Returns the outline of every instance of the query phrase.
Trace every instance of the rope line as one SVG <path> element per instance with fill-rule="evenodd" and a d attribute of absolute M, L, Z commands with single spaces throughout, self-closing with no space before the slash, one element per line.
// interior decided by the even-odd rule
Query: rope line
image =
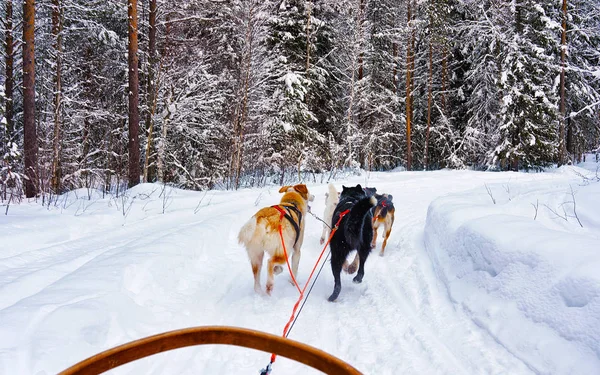
<path fill-rule="evenodd" d="M 315 218 L 323 223 L 331 230 L 331 228 L 330 224 L 329 224 L 320 218 L 312 212 L 309 209 L 308 213 L 312 215 Z"/>
<path fill-rule="evenodd" d="M 326 257 L 324 262 L 322 263 L 318 273 L 317 274 L 303 302 L 298 312 L 288 331 L 288 336 L 291 331 L 303 308 L 315 284 L 324 266 L 327 262 L 329 258 L 330 252 L 329 252 Z"/>
<path fill-rule="evenodd" d="M 306 297 L 297 315 L 296 312 L 300 303 L 304 299 L 304 294 L 316 269 L 322 258 L 333 236 L 337 230 L 342 219 L 350 210 L 350 208 L 340 213 L 339 219 L 334 227 L 331 231 L 330 235 L 313 268 L 302 290 L 300 288 L 292 272 L 289 262 L 282 232 L 282 227 L 280 223 L 279 230 L 287 265 L 294 284 L 300 293 L 300 295 L 293 308 L 290 318 L 284 328 L 282 336 L 287 338 L 289 332 L 295 323 L 315 283 L 323 268 L 326 261 L 322 263 L 321 267 Z M 272 353 L 270 361 L 266 368 L 262 369 L 260 373 L 262 375 L 269 375 L 272 369 L 272 365 L 275 361 L 277 356 L 275 353 Z M 277 206 L 273 206 L 281 212 L 280 222 L 283 219 L 284 214 L 283 209 Z M 329 257 L 329 252 L 326 259 Z"/>

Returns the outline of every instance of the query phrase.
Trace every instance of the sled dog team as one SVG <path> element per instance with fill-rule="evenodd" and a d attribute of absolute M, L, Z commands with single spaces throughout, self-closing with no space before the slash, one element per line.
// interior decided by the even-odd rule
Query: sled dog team
<path fill-rule="evenodd" d="M 378 229 L 382 226 L 384 239 L 379 255 L 383 256 L 394 220 L 395 209 L 392 200 L 392 194 L 376 194 L 376 188 L 362 188 L 360 184 L 353 187 L 342 186 L 342 192 L 337 192 L 335 186 L 330 183 L 326 195 L 323 230 L 319 243 L 324 244 L 329 238 L 331 232 L 339 220 L 339 226 L 331 238 L 329 245 L 331 250 L 331 266 L 334 278 L 334 289 L 328 301 L 335 301 L 339 296 L 341 289 L 340 275 L 342 270 L 350 274 L 358 273 L 353 280 L 356 284 L 362 282 L 364 275 L 364 265 L 371 250 L 375 248 Z M 270 295 L 274 285 L 274 275 L 281 273 L 286 260 L 284 253 L 284 245 L 288 255 L 291 253 L 291 272 L 296 279 L 304 234 L 306 215 L 309 209 L 308 203 L 315 199 L 304 184 L 280 187 L 279 193 L 283 193 L 279 204 L 261 209 L 241 228 L 238 237 L 239 242 L 246 247 L 254 277 L 254 288 L 257 293 L 262 293 L 260 278 L 264 255 L 268 253 L 266 293 Z M 358 252 L 351 264 L 347 262 L 348 255 L 353 249 Z"/>

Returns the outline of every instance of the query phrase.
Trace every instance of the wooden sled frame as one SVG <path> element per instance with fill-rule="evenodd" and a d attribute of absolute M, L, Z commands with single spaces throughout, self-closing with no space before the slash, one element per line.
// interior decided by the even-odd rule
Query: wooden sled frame
<path fill-rule="evenodd" d="M 179 348 L 198 345 L 213 344 L 222 344 L 246 347 L 280 355 L 304 364 L 328 374 L 351 375 L 362 375 L 355 368 L 341 360 L 321 350 L 299 342 L 278 336 L 254 330 L 227 326 L 203 326 L 172 331 L 140 339 L 102 352 L 82 361 L 59 373 L 59 375 L 96 375 L 135 360 L 159 353 Z"/>

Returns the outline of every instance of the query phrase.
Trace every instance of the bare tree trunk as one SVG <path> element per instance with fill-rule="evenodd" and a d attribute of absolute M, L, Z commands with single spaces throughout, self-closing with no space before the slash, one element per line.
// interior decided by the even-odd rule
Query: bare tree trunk
<path fill-rule="evenodd" d="M 251 85 L 252 66 L 254 35 L 254 26 L 255 8 L 258 4 L 254 3 L 249 7 L 248 20 L 245 39 L 245 43 L 247 47 L 243 61 L 244 61 L 244 77 L 242 89 L 243 93 L 243 99 L 239 110 L 235 119 L 234 128 L 236 129 L 237 137 L 234 163 L 235 167 L 235 189 L 239 189 L 243 162 L 244 147 L 245 125 L 248 113 L 250 85 Z"/>
<path fill-rule="evenodd" d="M 362 77 L 362 40 L 363 36 L 364 8 L 364 0 L 359 0 L 359 9 L 356 21 L 358 33 L 354 45 L 355 50 L 353 51 L 351 73 L 349 100 L 347 114 L 347 123 L 346 136 L 348 151 L 348 155 L 347 162 L 351 162 L 353 158 L 353 149 L 352 140 L 353 128 L 352 130 L 353 117 L 355 90 L 357 69 L 356 65 L 358 64 L 358 69 L 359 81 Z"/>
<path fill-rule="evenodd" d="M 447 58 L 448 52 L 445 43 L 442 47 L 442 70 L 441 89 L 442 89 L 441 96 L 441 100 L 442 110 L 445 117 L 447 113 L 446 109 L 447 105 L 446 93 L 447 95 L 447 79 L 448 75 L 447 62 Z"/>
<path fill-rule="evenodd" d="M 307 14 L 306 35 L 306 73 L 308 76 L 308 72 L 310 67 L 310 60 L 311 52 L 310 48 L 311 44 L 311 31 L 310 33 L 311 25 L 311 17 L 312 5 L 312 1 L 307 1 Z"/>
<path fill-rule="evenodd" d="M 56 54 L 54 106 L 54 123 L 53 146 L 52 181 L 51 186 L 55 193 L 60 193 L 62 173 L 60 160 L 61 156 L 61 134 L 62 120 L 61 116 L 62 108 L 62 80 L 61 76 L 62 66 L 62 31 L 63 27 L 62 20 L 62 8 L 60 0 L 52 0 L 52 33 L 54 40 L 54 49 Z"/>
<path fill-rule="evenodd" d="M 167 143 L 168 127 L 170 119 L 170 110 L 169 110 L 172 99 L 173 87 L 169 87 L 168 93 L 165 105 L 167 113 L 163 120 L 162 129 L 162 134 L 161 139 L 158 145 L 158 151 L 157 166 L 158 178 L 160 182 L 165 183 L 167 179 L 165 171 L 166 167 L 166 149 Z"/>
<path fill-rule="evenodd" d="M 398 85 L 397 68 L 398 48 L 397 42 L 393 42 L 392 46 L 393 60 L 393 79 L 394 95 L 397 95 L 398 91 Z"/>
<path fill-rule="evenodd" d="M 170 118 L 170 114 L 169 110 L 173 93 L 173 86 L 167 89 L 167 97 L 165 103 L 167 114 L 163 120 L 162 127 L 162 135 L 158 145 L 157 160 L 157 170 L 158 180 L 163 183 L 165 183 L 167 179 L 165 172 L 166 164 L 166 149 L 168 130 L 168 125 Z M 170 49 L 169 51 L 171 28 L 172 23 L 171 20 L 171 13 L 167 13 L 165 25 L 165 42 L 161 51 L 161 59 L 169 59 L 170 55 Z"/>
<path fill-rule="evenodd" d="M 414 31 L 412 23 L 412 0 L 407 1 L 407 24 L 409 28 L 409 37 L 407 41 L 407 61 L 406 68 L 407 72 L 406 79 L 406 126 L 407 148 L 407 162 L 406 169 L 410 172 L 412 163 L 411 140 L 411 130 L 413 110 L 412 103 L 412 87 L 414 63 L 413 48 L 414 50 Z"/>
<path fill-rule="evenodd" d="M 562 24 L 561 47 L 561 63 L 560 86 L 560 110 L 559 133 L 559 157 L 558 164 L 559 166 L 565 163 L 566 159 L 565 130 L 566 107 L 565 102 L 566 102 L 565 83 L 566 53 L 567 43 L 566 45 L 567 13 L 567 0 L 562 0 Z"/>
<path fill-rule="evenodd" d="M 137 0 L 128 0 L 128 15 L 129 19 L 128 36 L 129 45 L 128 48 L 128 64 L 129 70 L 128 74 L 129 80 L 129 111 L 128 140 L 129 162 L 128 186 L 132 187 L 138 184 L 140 179 L 140 156 L 139 133 L 139 107 L 138 109 L 139 98 L 138 55 L 137 57 L 138 47 L 138 29 Z"/>
<path fill-rule="evenodd" d="M 6 56 L 5 69 L 6 76 L 5 81 L 5 116 L 7 124 L 6 126 L 7 132 L 7 141 L 11 140 L 14 132 L 14 100 L 13 96 L 14 86 L 14 75 L 13 71 L 14 67 L 14 50 L 13 27 L 13 4 L 12 0 L 6 0 L 6 20 L 4 21 L 5 39 L 5 52 Z"/>
<path fill-rule="evenodd" d="M 23 94 L 24 153 L 25 169 L 25 174 L 27 178 L 25 182 L 25 191 L 26 197 L 35 197 L 38 192 L 37 177 L 38 173 L 37 158 L 38 149 L 36 125 L 35 120 L 35 63 L 34 40 L 35 18 L 35 0 L 25 0 L 23 4 L 23 85 L 24 89 Z"/>
<path fill-rule="evenodd" d="M 151 158 L 154 151 L 152 146 L 154 122 L 153 119 L 156 109 L 156 100 L 158 84 L 157 79 L 157 75 L 155 71 L 157 62 L 156 43 L 156 26 L 157 4 L 157 0 L 150 0 L 149 11 L 149 42 L 148 46 L 149 62 L 147 86 L 147 101 L 149 109 L 146 118 L 147 143 L 146 148 L 144 168 L 144 181 L 149 182 L 155 179 L 155 168 L 151 168 Z"/>
<path fill-rule="evenodd" d="M 362 40 L 364 33 L 363 27 L 365 16 L 364 17 L 365 9 L 365 0 L 360 0 L 360 8 L 359 31 L 360 38 L 359 42 L 360 50 L 358 60 L 358 81 L 362 80 L 364 76 L 364 53 L 362 47 Z"/>
<path fill-rule="evenodd" d="M 431 40 L 429 42 L 429 66 L 428 89 L 428 97 L 427 120 L 427 125 L 425 141 L 424 160 L 424 166 L 426 170 L 428 170 L 429 164 L 429 158 L 428 151 L 430 134 L 432 103 L 433 79 L 433 44 Z"/>

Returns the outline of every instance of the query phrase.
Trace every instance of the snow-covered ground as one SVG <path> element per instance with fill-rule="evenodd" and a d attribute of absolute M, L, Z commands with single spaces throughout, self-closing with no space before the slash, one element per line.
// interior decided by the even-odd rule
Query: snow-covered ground
<path fill-rule="evenodd" d="M 370 255 L 363 284 L 353 284 L 349 275 L 342 275 L 343 290 L 337 303 L 326 302 L 334 283 L 327 263 L 289 337 L 321 349 L 343 359 L 366 374 L 600 374 L 600 182 L 584 183 L 580 174 L 594 175 L 596 163 L 580 167 L 565 167 L 545 173 L 493 173 L 457 171 L 373 173 L 334 182 L 338 187 L 360 183 L 394 195 L 396 218 L 385 256 Z M 125 197 L 113 198 L 82 190 L 61 197 L 49 208 L 33 202 L 10 206 L 8 216 L 0 216 L 0 374 L 54 374 L 98 352 L 140 338 L 174 329 L 203 325 L 232 325 L 280 335 L 298 295 L 285 273 L 277 276 L 272 297 L 254 294 L 252 272 L 244 249 L 236 242 L 238 230 L 258 208 L 279 202 L 278 187 L 232 191 L 188 192 L 145 183 L 129 191 Z M 114 369 L 114 374 L 255 374 L 269 362 L 269 354 L 242 348 L 214 345 L 173 350 Z M 321 223 L 309 215 L 298 279 L 304 283 L 320 250 Z M 318 373 L 300 364 L 279 356 L 272 375 Z M 316 197 L 311 210 L 321 217 L 327 185 L 307 184 Z M 573 216 L 573 195 L 580 224 Z"/>

